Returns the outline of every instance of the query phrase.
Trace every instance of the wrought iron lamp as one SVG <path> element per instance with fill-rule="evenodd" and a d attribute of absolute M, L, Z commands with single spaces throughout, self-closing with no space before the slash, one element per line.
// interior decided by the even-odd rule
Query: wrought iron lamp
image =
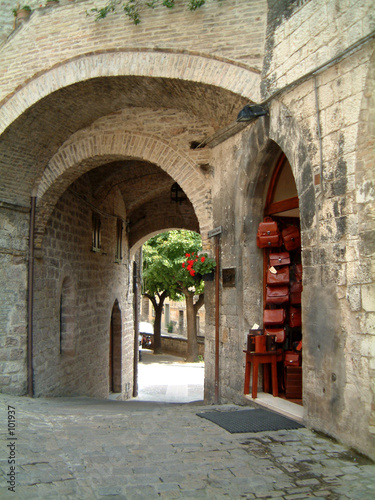
<path fill-rule="evenodd" d="M 260 105 L 246 105 L 239 113 L 237 117 L 236 122 L 248 122 L 252 121 L 261 116 L 267 115 L 268 113 L 267 109 Z"/>

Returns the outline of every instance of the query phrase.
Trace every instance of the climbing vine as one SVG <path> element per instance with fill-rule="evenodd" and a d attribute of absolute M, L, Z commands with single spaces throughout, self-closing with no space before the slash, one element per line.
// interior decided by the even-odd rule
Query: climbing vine
<path fill-rule="evenodd" d="M 106 18 L 108 14 L 112 13 L 119 9 L 123 10 L 126 16 L 136 25 L 141 22 L 141 12 L 145 7 L 153 9 L 160 5 L 170 9 L 175 6 L 175 0 L 107 0 L 106 4 L 100 8 L 93 8 L 87 11 L 87 15 L 94 15 L 96 20 L 98 20 Z M 194 11 L 203 6 L 208 0 L 182 0 L 189 11 Z M 215 0 L 219 2 L 224 0 Z"/>

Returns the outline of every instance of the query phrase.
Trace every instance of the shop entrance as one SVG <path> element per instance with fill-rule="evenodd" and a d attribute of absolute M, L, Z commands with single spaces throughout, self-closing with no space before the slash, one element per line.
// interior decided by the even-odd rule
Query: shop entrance
<path fill-rule="evenodd" d="M 282 236 L 278 247 L 264 248 L 264 295 L 263 300 L 265 311 L 273 311 L 284 312 L 278 325 L 264 323 L 265 333 L 272 335 L 276 334 L 277 348 L 282 350 L 282 360 L 278 364 L 278 384 L 279 396 L 302 405 L 302 333 L 301 310 L 302 274 L 299 201 L 294 177 L 289 162 L 283 153 L 277 163 L 271 179 L 267 194 L 264 215 L 277 222 L 278 228 Z"/>

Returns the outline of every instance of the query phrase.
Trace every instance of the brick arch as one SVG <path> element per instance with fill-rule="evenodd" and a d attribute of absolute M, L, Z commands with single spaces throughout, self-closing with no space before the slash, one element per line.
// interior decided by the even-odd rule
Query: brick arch
<path fill-rule="evenodd" d="M 136 132 L 126 132 L 119 129 L 108 134 L 98 131 L 87 134 L 78 133 L 75 140 L 70 140 L 64 145 L 59 150 L 50 161 L 39 184 L 37 191 L 37 215 L 35 232 L 36 236 L 35 245 L 40 248 L 46 224 L 58 199 L 74 180 L 90 170 L 101 165 L 115 160 L 131 158 L 145 160 L 158 166 L 173 178 L 182 188 L 191 202 L 198 218 L 201 233 L 204 237 L 212 226 L 211 209 L 211 189 L 209 183 L 201 172 L 196 168 L 194 163 L 185 153 L 174 148 L 164 140 L 148 134 Z"/>
<path fill-rule="evenodd" d="M 244 67 L 231 61 L 203 55 L 172 51 L 156 51 L 148 49 L 135 50 L 125 49 L 121 51 L 117 50 L 84 54 L 59 64 L 54 67 L 35 76 L 26 82 L 13 93 L 2 101 L 0 111 L 0 134 L 23 113 L 33 105 L 48 95 L 60 89 L 83 81 L 101 77 L 122 76 L 138 76 L 174 79 L 196 82 L 221 88 L 256 102 L 260 100 L 260 75 L 258 71 Z"/>

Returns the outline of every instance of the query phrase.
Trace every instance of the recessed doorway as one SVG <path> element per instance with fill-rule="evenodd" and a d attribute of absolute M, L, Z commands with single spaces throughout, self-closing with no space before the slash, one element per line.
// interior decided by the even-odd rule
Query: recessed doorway
<path fill-rule="evenodd" d="M 300 221 L 299 202 L 296 185 L 290 164 L 286 156 L 282 153 L 276 165 L 271 178 L 267 194 L 264 212 L 265 217 L 270 217 L 278 223 L 279 232 L 283 235 L 280 247 L 264 250 L 264 277 L 263 298 L 266 309 L 284 308 L 285 312 L 285 322 L 279 330 L 284 330 L 284 340 L 277 345 L 283 350 L 283 360 L 278 365 L 279 396 L 292 402 L 302 405 L 302 332 L 301 309 L 302 275 L 301 246 L 299 239 L 299 244 L 288 244 L 286 239 L 288 232 L 300 235 Z M 270 271 L 276 273 L 285 272 L 289 275 L 288 292 L 288 301 L 283 304 L 274 304 L 270 295 L 270 290 L 276 290 L 269 282 L 273 280 L 270 276 Z M 289 255 L 290 262 L 287 266 L 272 268 L 271 257 L 278 253 L 285 253 Z"/>
<path fill-rule="evenodd" d="M 116 300 L 113 307 L 110 321 L 109 344 L 109 393 L 122 393 L 121 380 L 121 350 L 122 346 L 121 344 L 122 330 L 121 311 L 117 300 Z"/>

